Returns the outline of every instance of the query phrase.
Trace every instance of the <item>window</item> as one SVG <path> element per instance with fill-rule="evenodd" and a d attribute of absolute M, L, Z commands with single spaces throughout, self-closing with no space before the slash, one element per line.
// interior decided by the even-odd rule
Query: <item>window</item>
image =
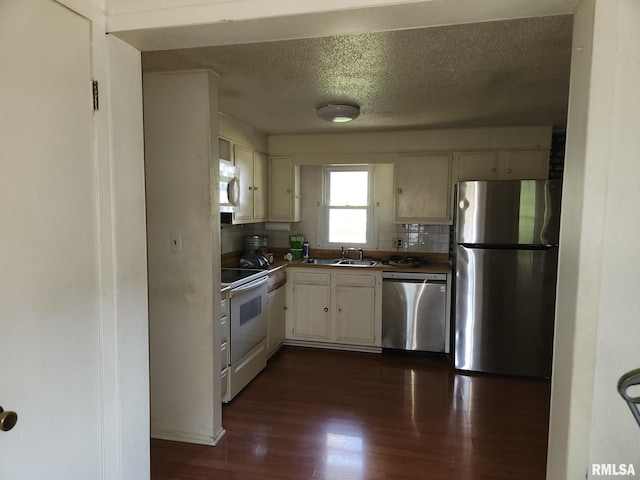
<path fill-rule="evenodd" d="M 325 168 L 325 206 L 324 210 L 325 222 L 325 237 L 327 246 L 351 245 L 363 247 L 372 245 L 372 203 L 373 167 L 364 165 L 362 166 L 334 166 Z"/>

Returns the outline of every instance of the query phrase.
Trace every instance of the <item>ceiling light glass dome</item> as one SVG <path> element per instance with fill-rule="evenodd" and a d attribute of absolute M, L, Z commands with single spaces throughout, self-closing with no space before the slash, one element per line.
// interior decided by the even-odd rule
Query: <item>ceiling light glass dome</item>
<path fill-rule="evenodd" d="M 359 116 L 360 112 L 359 106 L 344 104 L 330 104 L 319 107 L 317 112 L 319 117 L 324 120 L 335 123 L 342 123 L 351 121 Z"/>

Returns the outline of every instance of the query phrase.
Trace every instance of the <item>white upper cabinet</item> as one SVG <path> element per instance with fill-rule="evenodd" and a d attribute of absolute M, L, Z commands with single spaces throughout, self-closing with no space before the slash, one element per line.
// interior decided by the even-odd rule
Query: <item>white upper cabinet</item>
<path fill-rule="evenodd" d="M 544 149 L 540 150 L 524 150 L 500 151 L 500 166 L 501 174 L 504 179 L 547 179 L 549 170 L 549 150 Z"/>
<path fill-rule="evenodd" d="M 505 180 L 544 179 L 548 178 L 549 158 L 549 149 L 525 149 L 522 150 L 486 151 L 464 152 L 456 153 L 457 165 L 457 172 L 456 181 L 475 180 Z"/>
<path fill-rule="evenodd" d="M 253 151 L 253 182 L 253 219 L 257 221 L 263 221 L 267 219 L 268 207 L 268 159 L 267 155 Z"/>
<path fill-rule="evenodd" d="M 457 181 L 472 180 L 494 180 L 498 179 L 498 171 L 499 155 L 497 151 L 483 151 L 479 152 L 464 152 L 457 154 Z"/>
<path fill-rule="evenodd" d="M 234 154 L 235 164 L 238 170 L 239 186 L 239 204 L 233 218 L 233 223 L 249 223 L 262 221 L 266 220 L 267 210 L 268 160 L 267 156 L 244 146 L 236 144 L 234 147 Z"/>
<path fill-rule="evenodd" d="M 294 164 L 293 156 L 273 156 L 270 160 L 269 168 L 270 170 L 269 177 L 270 181 L 269 190 L 269 220 L 276 222 L 300 222 L 300 167 Z"/>
<path fill-rule="evenodd" d="M 401 154 L 397 156 L 394 166 L 394 223 L 446 224 L 451 224 L 452 220 L 452 153 L 446 152 L 444 153 L 421 153 Z"/>
<path fill-rule="evenodd" d="M 231 141 L 223 138 L 219 138 L 219 159 L 226 162 L 233 163 L 232 151 L 233 147 Z"/>

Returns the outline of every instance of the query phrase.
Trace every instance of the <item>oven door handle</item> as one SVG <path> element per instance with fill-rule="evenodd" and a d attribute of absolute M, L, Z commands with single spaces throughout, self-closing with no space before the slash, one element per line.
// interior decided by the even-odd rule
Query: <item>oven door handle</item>
<path fill-rule="evenodd" d="M 267 283 L 268 281 L 268 276 L 264 277 L 232 289 L 230 292 L 230 298 L 236 295 L 247 292 Z"/>

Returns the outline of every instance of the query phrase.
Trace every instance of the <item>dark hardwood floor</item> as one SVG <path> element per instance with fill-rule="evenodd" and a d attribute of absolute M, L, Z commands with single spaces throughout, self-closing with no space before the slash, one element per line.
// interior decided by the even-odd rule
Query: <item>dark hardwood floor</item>
<path fill-rule="evenodd" d="M 251 480 L 316 479 L 333 480 L 486 479 L 533 480 L 545 478 L 550 389 L 550 381 L 475 374 L 458 374 L 446 359 L 406 354 L 372 354 L 285 347 L 271 359 L 267 368 L 223 410 L 223 424 L 227 433 L 216 447 L 157 440 L 151 442 L 152 480 L 246 479 Z"/>

